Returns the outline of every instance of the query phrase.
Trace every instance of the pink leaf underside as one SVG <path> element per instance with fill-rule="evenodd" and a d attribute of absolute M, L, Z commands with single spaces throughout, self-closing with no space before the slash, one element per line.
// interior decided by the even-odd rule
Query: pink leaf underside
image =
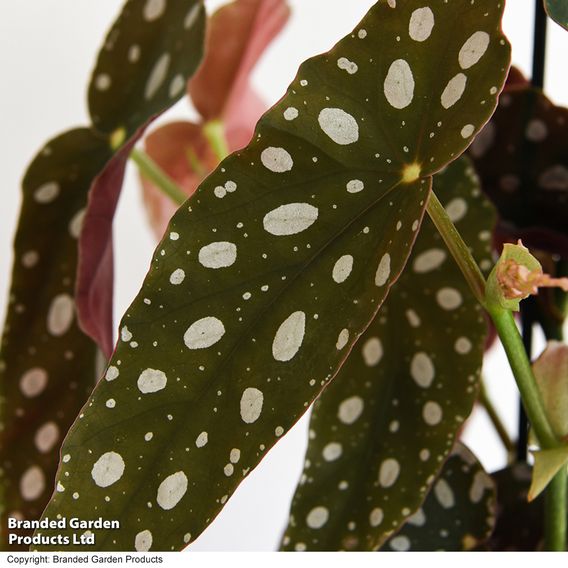
<path fill-rule="evenodd" d="M 113 157 L 107 164 L 102 172 L 95 179 L 90 189 L 87 207 L 79 242 L 79 258 L 76 289 L 76 299 L 78 320 L 83 331 L 98 343 L 107 358 L 112 354 L 114 344 L 113 335 L 113 243 L 112 224 L 122 187 L 127 160 L 132 149 L 152 120 L 151 119 L 135 133 L 132 137 Z"/>
<path fill-rule="evenodd" d="M 189 149 L 193 152 L 208 174 L 216 167 L 217 161 L 202 133 L 201 126 L 187 122 L 176 122 L 165 125 L 154 132 L 146 139 L 146 152 L 183 190 L 190 198 L 204 178 L 192 170 L 187 155 Z M 226 116 L 225 126 L 228 146 L 231 152 L 244 148 L 251 140 L 257 122 L 267 107 L 251 88 L 247 88 L 242 97 L 240 106 Z M 150 224 L 155 235 L 158 239 L 162 237 L 171 218 L 179 206 L 161 192 L 150 182 L 142 178 L 143 197 Z"/>
<path fill-rule="evenodd" d="M 228 117 L 241 107 L 241 101 L 247 94 L 250 76 L 253 68 L 267 47 L 283 28 L 289 18 L 290 10 L 285 0 L 238 0 L 216 11 L 211 18 L 207 35 L 205 57 L 201 66 L 188 84 L 188 92 L 195 106 L 205 120 Z"/>

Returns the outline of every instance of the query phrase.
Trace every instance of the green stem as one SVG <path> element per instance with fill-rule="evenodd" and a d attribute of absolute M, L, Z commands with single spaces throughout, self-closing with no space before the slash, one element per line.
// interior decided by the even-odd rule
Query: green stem
<path fill-rule="evenodd" d="M 432 191 L 427 207 L 428 213 L 462 272 L 474 295 L 491 316 L 506 353 L 519 390 L 524 408 L 541 445 L 545 449 L 554 448 L 560 444 L 549 422 L 541 395 L 528 357 L 511 311 L 493 303 L 487 303 L 485 295 L 486 281 L 469 249 L 434 193 Z M 557 551 L 566 551 L 567 481 L 566 471 L 564 467 L 553 480 L 547 489 L 545 507 L 545 538 L 546 550 Z"/>
<path fill-rule="evenodd" d="M 564 466 L 559 473 L 555 476 L 547 488 L 545 496 L 545 550 L 552 551 L 566 551 L 567 539 L 567 511 L 566 507 L 568 495 L 568 477 Z"/>
<path fill-rule="evenodd" d="M 225 130 L 223 122 L 220 120 L 212 120 L 204 125 L 203 132 L 219 162 L 223 161 L 229 154 L 228 144 L 225 135 Z"/>
<path fill-rule="evenodd" d="M 483 407 L 491 421 L 498 435 L 507 451 L 509 457 L 515 453 L 515 445 L 511 439 L 493 403 L 488 394 L 484 381 L 482 379 L 481 383 L 479 401 Z"/>
<path fill-rule="evenodd" d="M 486 284 L 485 279 L 480 269 L 472 255 L 470 249 L 464 241 L 434 192 L 432 191 L 428 202 L 427 209 L 429 215 L 461 270 L 475 297 L 479 301 L 481 305 L 485 306 L 485 288 Z"/>
<path fill-rule="evenodd" d="M 543 401 L 535 379 L 529 359 L 523 345 L 521 336 L 518 330 L 513 316 L 511 312 L 499 306 L 492 305 L 488 307 L 488 311 L 495 325 L 502 342 L 519 389 L 525 410 L 533 428 L 543 448 L 547 449 L 556 447 L 559 443 L 549 423 Z"/>
<path fill-rule="evenodd" d="M 183 191 L 146 153 L 136 149 L 133 149 L 130 155 L 131 159 L 136 163 L 143 177 L 150 181 L 166 195 L 172 199 L 176 204 L 181 205 L 187 200 L 187 196 Z"/>

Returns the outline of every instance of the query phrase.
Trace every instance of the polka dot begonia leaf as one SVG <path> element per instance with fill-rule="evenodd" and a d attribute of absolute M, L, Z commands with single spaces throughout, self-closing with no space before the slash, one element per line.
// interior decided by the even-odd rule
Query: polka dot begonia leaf
<path fill-rule="evenodd" d="M 88 129 L 76 129 L 63 134 L 48 142 L 32 162 L 24 178 L 22 213 L 14 245 L 15 255 L 12 284 L 0 355 L 0 408 L 2 427 L 0 434 L 1 499 L 3 504 L 1 533 L 6 536 L 6 516 L 33 519 L 39 517 L 50 496 L 59 457 L 58 451 L 62 440 L 80 408 L 90 393 L 100 372 L 96 367 L 97 350 L 95 344 L 80 331 L 75 314 L 74 287 L 77 262 L 77 242 L 81 229 L 89 186 L 112 153 L 106 141 Z"/>
<path fill-rule="evenodd" d="M 561 26 L 566 30 L 568 30 L 568 0 L 544 0 L 544 5 L 546 10 L 548 14 L 555 22 Z"/>
<path fill-rule="evenodd" d="M 165 110 L 185 93 L 185 83 L 201 59 L 204 30 L 203 6 L 195 0 L 158 1 L 127 2 L 121 16 L 109 35 L 100 55 L 99 64 L 109 72 L 109 53 L 117 54 L 125 41 L 138 42 L 139 54 L 132 66 L 149 81 L 147 70 L 174 39 L 177 43 L 170 56 L 164 79 L 184 77 L 181 92 L 158 90 L 148 99 L 130 72 L 123 71 L 112 79 L 113 92 L 126 92 L 140 100 L 136 107 L 125 103 L 120 109 L 113 107 L 113 118 L 117 121 L 112 133 L 101 128 L 79 128 L 60 135 L 46 144 L 29 167 L 23 182 L 23 204 L 15 242 L 15 260 L 6 323 L 3 333 L 0 356 L 0 497 L 2 502 L 1 539 L 8 535 L 6 524 L 8 516 L 31 520 L 39 517 L 51 495 L 61 441 L 90 393 L 103 367 L 95 343 L 82 332 L 86 327 L 80 317 L 82 296 L 76 294 L 78 264 L 83 266 L 83 283 L 88 289 L 85 274 L 93 281 L 103 277 L 112 282 L 112 252 L 102 247 L 107 264 L 90 271 L 90 257 L 78 253 L 78 245 L 88 233 L 89 254 L 102 249 L 97 246 L 111 232 L 100 215 L 100 203 L 119 193 L 125 164 L 131 147 L 142 134 L 152 117 Z M 113 306 L 96 294 L 87 294 L 86 305 L 95 310 Z M 193 14 L 181 37 L 171 33 L 178 25 L 182 14 Z M 100 87 L 105 83 L 99 70 L 94 81 Z M 86 230 L 91 218 L 95 217 L 95 230 Z M 141 25 L 141 18 L 162 23 Z M 103 118 L 106 106 L 95 103 Z M 22 530 L 21 537 L 32 533 Z M 107 124 L 101 119 L 95 126 Z M 142 31 L 133 29 L 140 23 Z"/>
<path fill-rule="evenodd" d="M 45 513 L 46 517 L 100 515 L 121 520 L 121 530 L 96 530 L 96 550 L 181 549 L 200 534 L 216 516 L 234 490 L 334 377 L 403 269 L 420 226 L 431 183 L 430 176 L 462 153 L 493 111 L 509 65 L 510 48 L 499 27 L 504 4 L 486 0 L 467 3 L 399 1 L 394 9 L 382 1 L 373 6 L 357 28 L 327 53 L 304 62 L 286 95 L 260 121 L 250 146 L 226 159 L 177 212 L 155 253 L 149 275 L 120 325 L 120 339 L 105 375 L 66 440 L 58 480 L 66 489 L 55 493 Z M 101 486 L 99 460 L 117 454 L 108 467 L 115 481 Z"/>
<path fill-rule="evenodd" d="M 496 492 L 495 483 L 485 471 L 474 455 L 459 442 L 443 467 L 441 474 L 435 482 L 422 507 L 411 516 L 401 530 L 386 542 L 381 550 L 388 551 L 471 551 L 489 538 L 495 526 Z"/>
<path fill-rule="evenodd" d="M 483 189 L 495 204 L 500 214 L 497 235 L 499 241 L 516 242 L 520 238 L 527 247 L 539 249 L 568 258 L 568 148 L 566 141 L 568 134 L 568 109 L 556 106 L 539 90 L 520 84 L 509 87 L 501 97 L 498 108 L 492 119 L 479 134 L 470 148 L 469 153 L 482 180 Z"/>
<path fill-rule="evenodd" d="M 483 356 L 486 326 L 481 310 L 431 221 L 426 220 L 407 266 L 378 315 L 362 336 L 331 386 L 324 392 L 314 406 L 304 473 L 293 501 L 289 525 L 283 540 L 284 550 L 372 550 L 377 548 L 418 509 L 454 444 L 455 439 L 475 401 Z M 468 161 L 463 157 L 434 178 L 435 190 L 458 229 L 473 249 L 474 257 L 488 270 L 491 265 L 491 231 L 496 217 L 489 202 L 481 196 L 478 182 Z M 315 509 L 327 511 L 326 523 L 319 526 L 310 523 L 310 512 Z"/>
<path fill-rule="evenodd" d="M 543 549 L 544 535 L 544 520 L 545 516 L 544 507 L 545 496 L 539 496 L 533 501 L 529 503 L 527 497 L 532 477 L 532 468 L 525 463 L 516 463 L 491 475 L 497 486 L 497 511 L 496 526 L 488 542 L 480 546 L 480 550 L 501 551 L 537 551 Z"/>
<path fill-rule="evenodd" d="M 201 0 L 128 0 L 125 5 L 120 16 L 110 30 L 98 58 L 88 92 L 89 107 L 93 124 L 98 131 L 128 138 L 133 135 L 140 126 L 185 95 L 187 80 L 193 73 L 201 58 L 205 26 L 205 9 Z"/>

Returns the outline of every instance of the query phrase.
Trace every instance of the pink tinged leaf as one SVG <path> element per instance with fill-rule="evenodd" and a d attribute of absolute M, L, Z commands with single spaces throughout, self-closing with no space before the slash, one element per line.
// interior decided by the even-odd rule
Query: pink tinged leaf
<path fill-rule="evenodd" d="M 189 82 L 188 91 L 201 115 L 207 120 L 228 116 L 240 108 L 241 100 L 246 93 L 251 71 L 264 51 L 284 26 L 289 18 L 290 10 L 285 0 L 238 0 L 217 11 L 211 18 L 206 41 L 206 53 L 204 61 L 193 79 Z"/>
<path fill-rule="evenodd" d="M 190 152 L 202 166 L 206 175 L 216 166 L 216 160 L 202 132 L 201 126 L 187 122 L 175 122 L 166 125 L 153 132 L 145 140 L 146 152 L 159 167 L 174 181 L 181 187 L 189 198 L 193 194 L 204 177 L 191 167 Z M 163 235 L 169 221 L 177 209 L 177 205 L 150 182 L 142 177 L 143 198 L 151 226 L 155 234 L 159 239 Z"/>
<path fill-rule="evenodd" d="M 87 208 L 79 241 L 79 260 L 76 289 L 77 312 L 81 328 L 98 343 L 106 356 L 110 357 L 114 346 L 113 333 L 113 246 L 112 225 L 123 182 L 126 165 L 130 152 L 145 130 L 145 125 L 119 150 L 107 164 L 102 172 L 95 179 L 90 189 Z"/>

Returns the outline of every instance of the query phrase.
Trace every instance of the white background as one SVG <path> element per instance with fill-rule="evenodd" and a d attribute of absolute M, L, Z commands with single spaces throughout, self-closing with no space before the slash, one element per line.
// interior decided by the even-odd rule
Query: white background
<path fill-rule="evenodd" d="M 88 122 L 85 99 L 86 87 L 98 48 L 107 29 L 117 14 L 121 2 L 114 0 L 1 0 L 3 10 L 0 25 L 0 161 L 2 182 L 0 212 L 0 322 L 4 317 L 3 300 L 7 295 L 12 262 L 11 243 L 16 224 L 20 199 L 19 183 L 26 166 L 44 142 L 59 132 Z M 290 499 L 301 471 L 306 435 L 305 418 L 284 439 L 242 485 L 215 522 L 191 548 L 197 550 L 274 550 L 285 525 Z M 327 49 L 352 29 L 374 0 L 288 0 L 293 7 L 293 16 L 286 30 L 266 53 L 253 75 L 254 84 L 269 104 L 280 98 L 303 60 Z M 129 171 L 116 220 L 117 265 L 116 315 L 118 319 L 138 291 L 148 266 L 154 242 L 146 224 L 135 176 Z M 513 45 L 513 61 L 526 73 L 530 72 L 533 0 L 508 0 L 504 27 Z M 490 355 L 486 373 L 491 377 L 490 390 L 512 432 L 515 428 L 517 407 L 514 384 L 500 349 Z M 568 35 L 551 22 L 550 29 L 547 92 L 556 103 L 568 103 L 568 85 L 562 53 L 568 53 Z M 482 411 L 476 411 L 473 422 L 466 432 L 466 440 L 489 469 L 502 467 L 505 456 Z M 190 118 L 190 111 L 187 101 L 182 101 L 164 118 Z M 207 0 L 208 7 L 213 8 L 223 3 L 219 0 Z"/>

